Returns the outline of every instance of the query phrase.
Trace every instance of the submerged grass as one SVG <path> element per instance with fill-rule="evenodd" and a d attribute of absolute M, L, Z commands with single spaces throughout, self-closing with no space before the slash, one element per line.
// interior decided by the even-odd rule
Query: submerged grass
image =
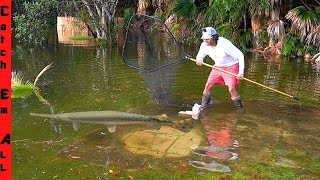
<path fill-rule="evenodd" d="M 216 172 L 206 171 L 201 171 L 194 168 L 191 168 L 187 170 L 176 169 L 168 167 L 169 168 L 154 169 L 150 169 L 130 171 L 125 171 L 121 177 L 132 177 L 135 179 L 156 179 L 175 180 L 179 179 L 188 180 L 192 180 L 197 179 L 197 180 L 220 179 L 287 179 L 289 180 L 300 179 L 299 175 L 295 173 L 293 169 L 280 167 L 272 165 L 266 163 L 262 163 L 251 161 L 247 161 L 242 164 L 240 168 L 233 171 L 229 173 Z M 120 177 L 120 173 L 117 178 L 113 177 L 116 179 Z"/>
<path fill-rule="evenodd" d="M 81 157 L 77 158 L 73 158 L 69 156 L 60 156 L 59 152 L 66 147 L 71 145 L 75 145 L 74 138 L 67 138 L 62 141 L 54 144 L 40 143 L 32 141 L 18 142 L 13 144 L 13 175 L 13 179 L 139 179 L 152 180 L 156 179 L 171 180 L 193 180 L 236 179 L 280 179 L 284 180 L 307 179 L 320 179 L 320 158 L 310 158 L 306 152 L 297 152 L 293 151 L 283 156 L 293 161 L 299 165 L 293 168 L 281 166 L 276 164 L 273 157 L 267 160 L 244 158 L 240 158 L 234 161 L 227 161 L 233 171 L 228 173 L 216 172 L 205 170 L 199 170 L 190 166 L 187 160 L 165 159 L 155 161 L 161 161 L 161 165 L 153 166 L 149 166 L 149 163 L 153 164 L 153 160 L 147 159 L 143 160 L 144 167 L 137 168 L 134 166 L 135 160 L 133 156 L 132 161 L 121 164 L 117 163 L 116 167 L 112 160 L 107 165 L 94 163 L 86 160 Z M 77 139 L 82 137 L 78 134 L 72 134 Z M 276 158 L 281 153 L 276 153 Z M 47 142 L 40 140 L 38 142 Z M 48 139 L 48 136 L 43 139 Z M 61 138 L 65 136 L 61 135 Z"/>
<path fill-rule="evenodd" d="M 280 179 L 287 180 L 301 179 L 301 176 L 297 173 L 296 169 L 282 167 L 267 163 L 262 162 L 245 160 L 245 161 L 238 162 L 232 172 L 228 173 L 214 172 L 203 170 L 198 170 L 189 166 L 184 166 L 174 167 L 170 165 L 163 167 L 157 167 L 130 169 L 126 169 L 126 167 L 119 167 L 107 166 L 95 164 L 78 159 L 60 158 L 55 155 L 51 148 L 45 148 L 49 153 L 45 155 L 46 157 L 32 156 L 36 162 L 43 162 L 45 159 L 45 163 L 41 166 L 37 165 L 23 166 L 15 167 L 13 172 L 15 179 L 25 178 L 28 179 L 50 179 L 54 178 L 63 179 L 139 179 L 154 180 L 152 179 L 174 180 L 192 180 L 197 179 L 197 180 L 220 179 Z M 316 179 L 316 176 L 312 175 L 310 179 Z M 314 166 L 318 168 L 319 160 Z M 35 151 L 29 150 L 30 153 Z"/>

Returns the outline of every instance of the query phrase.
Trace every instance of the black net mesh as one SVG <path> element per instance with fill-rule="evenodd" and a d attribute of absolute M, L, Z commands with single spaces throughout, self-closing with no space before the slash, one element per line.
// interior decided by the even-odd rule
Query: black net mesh
<path fill-rule="evenodd" d="M 123 54 L 122 52 L 123 61 L 129 66 L 137 69 L 141 71 L 150 72 L 154 71 L 167 66 L 176 64 L 180 62 L 184 59 L 184 54 L 182 50 L 177 42 L 167 27 L 160 19 L 154 17 L 141 14 L 134 14 L 131 18 L 128 24 L 127 29 L 125 42 L 123 48 Z"/>

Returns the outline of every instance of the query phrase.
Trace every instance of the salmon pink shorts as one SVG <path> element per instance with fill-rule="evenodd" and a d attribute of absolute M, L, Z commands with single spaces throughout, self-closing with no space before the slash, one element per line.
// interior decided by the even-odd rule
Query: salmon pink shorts
<path fill-rule="evenodd" d="M 235 76 L 227 74 L 227 73 L 222 72 L 218 70 L 212 69 L 212 70 L 208 78 L 207 83 L 210 84 L 215 84 L 228 85 L 226 86 L 232 85 L 234 86 L 239 84 L 240 80 L 235 77 Z M 234 74 L 238 74 L 239 68 L 239 64 L 235 64 L 227 67 L 222 67 L 216 66 L 217 68 L 222 69 L 226 71 L 230 72 Z"/>

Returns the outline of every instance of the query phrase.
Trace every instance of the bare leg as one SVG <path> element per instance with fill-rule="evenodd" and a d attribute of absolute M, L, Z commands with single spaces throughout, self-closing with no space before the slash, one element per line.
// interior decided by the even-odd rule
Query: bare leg
<path fill-rule="evenodd" d="M 229 86 L 231 85 L 228 86 L 232 101 L 233 101 L 235 106 L 240 109 L 241 108 L 243 108 L 243 106 L 241 102 L 241 99 L 239 94 L 236 90 L 235 86 L 233 85 Z"/>
<path fill-rule="evenodd" d="M 207 95 L 211 94 L 211 89 L 214 84 L 212 84 L 206 83 L 203 93 L 203 94 L 207 94 Z"/>
<path fill-rule="evenodd" d="M 236 89 L 234 85 L 228 85 L 229 92 L 231 96 L 231 98 L 235 98 L 239 96 L 238 91 L 237 93 Z"/>

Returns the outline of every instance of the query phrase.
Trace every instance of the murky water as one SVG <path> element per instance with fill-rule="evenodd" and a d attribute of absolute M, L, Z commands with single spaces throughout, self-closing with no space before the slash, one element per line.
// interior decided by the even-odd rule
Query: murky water
<path fill-rule="evenodd" d="M 157 127 L 149 126 L 118 126 L 115 133 L 109 133 L 106 126 L 82 123 L 79 131 L 74 131 L 71 123 L 63 121 L 29 116 L 31 112 L 44 114 L 89 111 L 122 111 L 154 116 L 166 114 L 170 120 L 178 121 L 190 118 L 177 115 L 179 111 L 190 110 L 195 102 L 199 102 L 206 79 L 210 70 L 206 67 L 199 67 L 190 61 L 184 61 L 177 65 L 149 73 L 143 73 L 124 64 L 121 57 L 121 44 L 103 50 L 92 47 L 76 47 L 60 44 L 55 46 L 38 50 L 24 48 L 18 45 L 13 46 L 12 69 L 23 73 L 26 79 L 33 81 L 42 68 L 53 61 L 54 67 L 43 74 L 38 83 L 39 95 L 33 94 L 27 97 L 12 99 L 12 121 L 13 141 L 12 145 L 13 179 L 67 179 L 78 177 L 85 179 L 107 179 L 112 173 L 108 169 L 115 169 L 119 172 L 131 172 L 137 169 L 150 169 L 169 168 L 182 172 L 194 169 L 200 176 L 209 171 L 234 172 L 240 171 L 249 166 L 244 162 L 271 163 L 278 167 L 292 168 L 301 177 L 320 177 L 319 170 L 320 117 L 320 85 L 319 68 L 301 60 L 288 60 L 268 61 L 256 54 L 246 54 L 245 77 L 281 91 L 300 97 L 300 102 L 245 81 L 238 87 L 245 107 L 242 111 L 234 108 L 226 88 L 222 86 L 213 87 L 213 95 L 222 102 L 210 107 L 196 120 L 192 124 L 190 131 L 184 133 L 170 126 Z M 196 49 L 186 49 L 187 54 L 195 55 Z M 126 178 L 129 176 L 119 174 L 118 178 Z"/>

